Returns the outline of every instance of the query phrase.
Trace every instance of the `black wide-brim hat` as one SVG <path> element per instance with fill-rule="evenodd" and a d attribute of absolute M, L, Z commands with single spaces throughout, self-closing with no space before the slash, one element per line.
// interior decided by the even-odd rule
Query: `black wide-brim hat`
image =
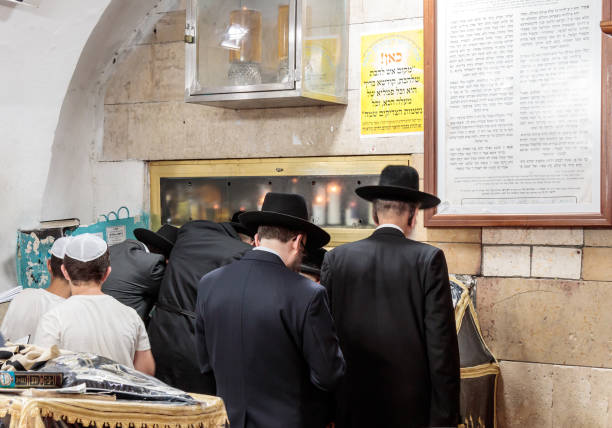
<path fill-rule="evenodd" d="M 401 165 L 388 165 L 381 172 L 378 185 L 372 185 L 359 187 L 355 191 L 358 196 L 371 202 L 377 199 L 408 202 L 415 203 L 419 203 L 421 209 L 425 209 L 435 207 L 442 201 L 434 195 L 425 192 L 419 191 L 419 176 L 417 171 L 413 167 Z"/>
<path fill-rule="evenodd" d="M 256 233 L 258 227 L 264 225 L 282 227 L 303 232 L 307 235 L 307 239 L 306 248 L 310 249 L 324 247 L 330 240 L 330 235 L 321 228 L 309 221 L 307 206 L 305 201 L 302 195 L 270 192 L 265 195 L 261 211 L 251 211 L 243 213 L 239 217 L 240 222 L 248 229 Z"/>
<path fill-rule="evenodd" d="M 157 248 L 163 252 L 166 257 L 169 257 L 171 251 L 177 238 L 179 228 L 168 224 L 165 224 L 156 232 L 143 228 L 138 228 L 134 230 L 134 235 L 138 241 L 142 241 L 145 245 Z"/>
<path fill-rule="evenodd" d="M 324 257 L 327 251 L 323 248 L 317 248 L 315 249 L 309 249 L 304 256 L 302 260 L 300 268 L 300 272 L 306 273 L 314 275 L 320 276 L 320 272 Z"/>
<path fill-rule="evenodd" d="M 247 228 L 242 224 L 239 221 L 239 216 L 245 212 L 244 210 L 240 210 L 240 211 L 235 212 L 232 217 L 230 223 L 231 225 L 237 233 L 240 233 L 251 237 L 252 238 L 254 237 L 255 233 L 251 230 Z"/>

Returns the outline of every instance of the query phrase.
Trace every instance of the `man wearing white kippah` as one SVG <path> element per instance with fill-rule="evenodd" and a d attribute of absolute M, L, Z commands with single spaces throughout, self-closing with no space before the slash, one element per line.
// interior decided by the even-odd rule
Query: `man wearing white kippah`
<path fill-rule="evenodd" d="M 109 254 L 106 242 L 94 235 L 84 234 L 73 238 L 67 247 L 62 268 L 62 272 L 70 284 L 72 296 L 56 307 L 45 314 L 41 319 L 36 330 L 33 343 L 46 348 L 56 344 L 62 349 L 78 352 L 90 352 L 110 359 L 125 366 L 132 367 L 146 374 L 153 375 L 155 370 L 155 364 L 144 323 L 135 310 L 121 303 L 112 297 L 102 293 L 101 286 L 111 272 Z"/>
<path fill-rule="evenodd" d="M 61 303 L 70 296 L 70 287 L 61 270 L 65 249 L 70 237 L 61 237 L 56 239 L 50 251 L 51 255 L 47 262 L 47 266 L 51 279 L 51 283 L 47 289 L 37 288 L 26 288 L 15 297 L 11 302 L 1 325 L 0 330 L 5 339 L 14 342 L 27 343 L 31 335 L 33 335 L 40 319 L 48 310 Z"/>

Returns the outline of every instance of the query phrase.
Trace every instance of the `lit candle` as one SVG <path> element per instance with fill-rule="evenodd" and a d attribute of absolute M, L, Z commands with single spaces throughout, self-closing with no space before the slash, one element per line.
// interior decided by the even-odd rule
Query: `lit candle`
<path fill-rule="evenodd" d="M 327 224 L 332 225 L 339 225 L 341 222 L 341 190 L 339 186 L 333 183 L 328 186 L 328 190 Z"/>
<path fill-rule="evenodd" d="M 261 63 L 262 53 L 262 31 L 261 33 L 262 23 L 261 12 L 243 7 L 242 9 L 231 11 L 230 16 L 230 30 L 236 33 L 240 36 L 237 41 L 238 49 L 231 49 L 229 55 L 230 62 L 246 62 Z"/>
<path fill-rule="evenodd" d="M 356 223 L 358 223 L 358 219 L 356 215 L 356 203 L 355 201 L 351 201 L 345 210 L 345 225 L 348 226 L 355 226 Z"/>
<path fill-rule="evenodd" d="M 324 225 L 326 222 L 326 189 L 324 185 L 319 185 L 315 186 L 314 193 L 314 197 L 312 205 L 312 213 L 313 223 L 320 225 Z"/>

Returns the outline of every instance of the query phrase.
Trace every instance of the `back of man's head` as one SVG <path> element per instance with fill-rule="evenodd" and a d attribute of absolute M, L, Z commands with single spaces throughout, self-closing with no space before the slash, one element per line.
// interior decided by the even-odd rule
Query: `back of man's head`
<path fill-rule="evenodd" d="M 380 224 L 390 217 L 392 219 L 404 216 L 408 213 L 408 223 L 411 224 L 418 210 L 418 203 L 390 200 L 377 199 L 373 201 L 373 217 L 376 223 Z"/>
<path fill-rule="evenodd" d="M 63 262 L 64 269 L 68 279 L 75 285 L 91 282 L 101 284 L 107 275 L 107 272 L 110 265 L 110 258 L 106 242 L 94 235 L 88 234 L 84 234 L 73 238 L 67 247 Z"/>
<path fill-rule="evenodd" d="M 303 234 L 303 232 L 292 230 L 279 226 L 262 225 L 258 227 L 257 232 L 260 240 L 263 239 L 277 240 L 283 243 L 287 243 L 292 239 L 299 234 Z"/>
<path fill-rule="evenodd" d="M 51 256 L 48 261 L 48 268 L 51 274 L 52 280 L 59 280 L 66 281 L 62 272 L 61 268 L 65 254 L 66 247 L 70 241 L 71 237 L 60 237 L 55 240 L 50 250 Z"/>

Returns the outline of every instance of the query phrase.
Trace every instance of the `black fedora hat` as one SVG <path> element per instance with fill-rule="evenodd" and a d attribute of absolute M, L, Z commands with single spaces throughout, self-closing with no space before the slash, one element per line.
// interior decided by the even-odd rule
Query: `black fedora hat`
<path fill-rule="evenodd" d="M 230 223 L 231 225 L 237 233 L 240 233 L 251 237 L 252 238 L 254 237 L 255 233 L 251 230 L 245 227 L 239 220 L 239 216 L 245 212 L 247 212 L 245 210 L 242 210 L 235 212 L 232 217 Z"/>
<path fill-rule="evenodd" d="M 246 227 L 252 231 L 256 232 L 259 226 L 264 225 L 283 227 L 292 230 L 297 230 L 302 231 L 308 236 L 306 248 L 318 248 L 322 247 L 328 243 L 330 239 L 330 235 L 321 228 L 308 221 L 308 214 L 306 202 L 301 195 L 294 194 L 269 192 L 265 196 L 261 211 L 251 211 L 243 213 L 239 217 L 240 222 Z"/>
<path fill-rule="evenodd" d="M 324 257 L 327 251 L 323 248 L 316 248 L 314 249 L 309 249 L 304 256 L 302 260 L 300 268 L 300 272 L 306 273 L 314 275 L 320 276 L 320 272 Z"/>
<path fill-rule="evenodd" d="M 143 228 L 138 228 L 134 230 L 134 234 L 137 240 L 141 241 L 146 245 L 156 248 L 162 251 L 166 258 L 169 257 L 171 251 L 177 238 L 178 228 L 169 224 L 165 224 L 156 232 Z"/>
<path fill-rule="evenodd" d="M 442 201 L 434 195 L 425 192 L 419 191 L 419 176 L 417 171 L 413 167 L 400 165 L 387 165 L 380 174 L 378 185 L 363 186 L 356 189 L 356 194 L 362 198 L 371 201 L 378 199 L 420 203 L 420 208 L 425 209 L 435 207 Z"/>

